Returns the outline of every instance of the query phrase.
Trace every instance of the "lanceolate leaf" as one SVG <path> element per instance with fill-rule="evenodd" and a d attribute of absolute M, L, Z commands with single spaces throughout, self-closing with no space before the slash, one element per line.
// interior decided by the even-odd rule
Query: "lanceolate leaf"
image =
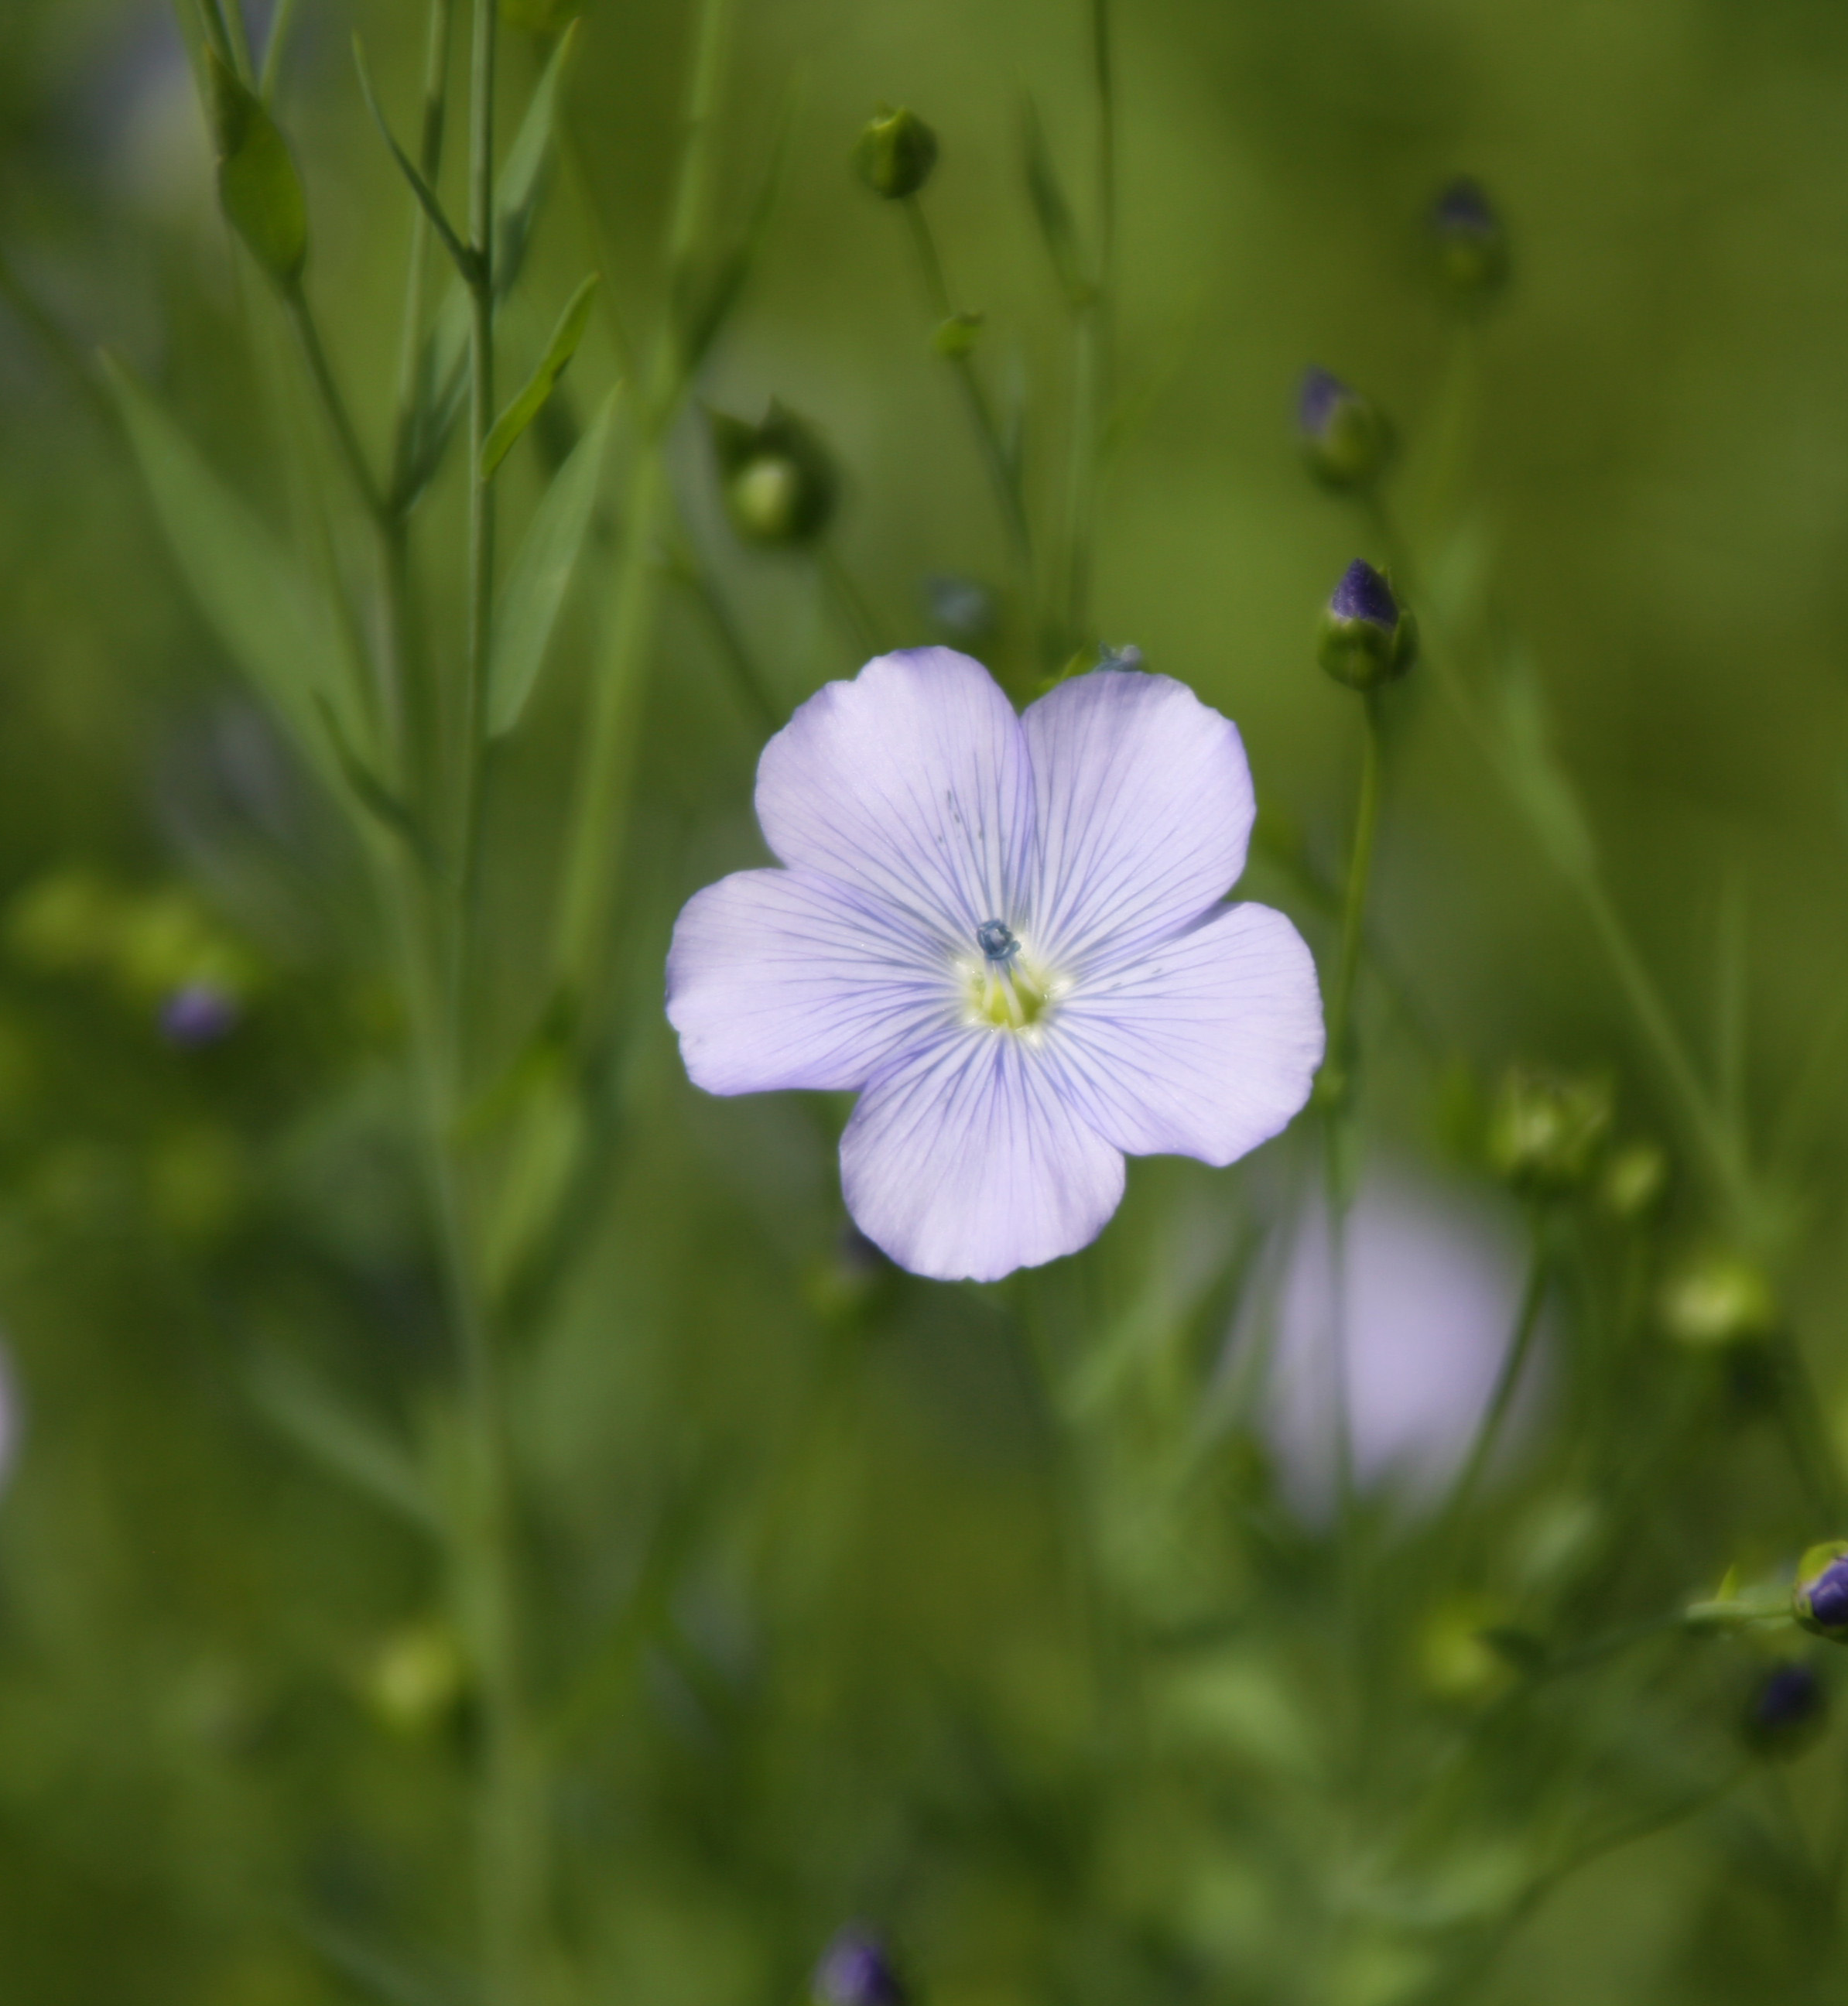
<path fill-rule="evenodd" d="M 538 675 L 586 538 L 596 501 L 600 469 L 618 393 L 613 392 L 552 482 L 513 561 L 492 636 L 488 722 L 490 736 L 501 736 L 516 725 Z"/>
<path fill-rule="evenodd" d="M 166 540 L 201 611 L 226 649 L 312 756 L 326 769 L 329 746 L 316 712 L 316 699 L 329 700 L 336 685 L 341 650 L 331 609 L 266 531 L 249 506 L 220 481 L 182 431 L 146 389 L 113 360 L 107 363 L 107 377 Z"/>
<path fill-rule="evenodd" d="M 308 230 L 305 199 L 300 177 L 286 141 L 264 104 L 237 76 L 209 43 L 203 55 L 218 163 L 218 188 L 224 212 L 259 263 L 279 283 L 290 285 L 299 276 L 307 259 Z"/>
<path fill-rule="evenodd" d="M 484 445 L 479 477 L 490 479 L 508 452 L 544 407 L 574 355 L 586 328 L 598 279 L 593 273 L 581 283 L 563 311 L 540 361 L 529 380 L 497 420 Z"/>

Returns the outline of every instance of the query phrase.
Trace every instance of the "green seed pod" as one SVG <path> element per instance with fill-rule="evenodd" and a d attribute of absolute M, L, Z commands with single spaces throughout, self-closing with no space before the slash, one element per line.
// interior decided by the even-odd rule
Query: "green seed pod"
<path fill-rule="evenodd" d="M 1318 658 L 1325 671 L 1346 687 L 1369 690 L 1402 676 L 1414 663 L 1418 649 L 1415 620 L 1397 601 L 1388 576 L 1357 558 L 1343 575 L 1323 613 L 1318 646 Z"/>
<path fill-rule="evenodd" d="M 762 421 L 757 426 L 720 413 L 710 414 L 711 433 L 729 515 L 737 533 L 748 541 L 769 547 L 796 547 L 811 542 L 825 529 L 833 514 L 838 495 L 838 478 L 831 456 L 811 426 L 774 400 Z"/>
<path fill-rule="evenodd" d="M 934 131 L 909 110 L 882 107 L 863 131 L 855 148 L 855 164 L 863 181 L 883 199 L 902 199 L 917 195 L 928 182 L 938 158 L 938 143 Z"/>
<path fill-rule="evenodd" d="M 1391 457 L 1391 428 L 1373 403 L 1325 369 L 1312 367 L 1305 371 L 1300 386 L 1297 410 L 1299 435 L 1310 471 L 1323 485 L 1336 489 L 1364 489 L 1372 484 Z"/>
<path fill-rule="evenodd" d="M 259 264 L 279 285 L 292 285 L 300 276 L 308 257 L 308 225 L 304 192 L 288 145 L 263 104 L 208 44 L 205 56 L 211 122 L 218 159 L 217 185 L 224 213 Z"/>
<path fill-rule="evenodd" d="M 1684 1262 L 1664 1282 L 1657 1303 L 1662 1330 L 1674 1342 L 1693 1350 L 1718 1352 L 1759 1345 L 1777 1330 L 1780 1314 L 1775 1293 L 1761 1268 L 1742 1256 L 1722 1250 L 1700 1253 Z"/>
<path fill-rule="evenodd" d="M 1597 1078 L 1568 1079 L 1517 1067 L 1506 1076 L 1490 1119 L 1487 1146 L 1494 1170 L 1515 1188 L 1536 1195 L 1562 1195 L 1582 1188 L 1595 1170 L 1614 1116 L 1610 1082 Z"/>

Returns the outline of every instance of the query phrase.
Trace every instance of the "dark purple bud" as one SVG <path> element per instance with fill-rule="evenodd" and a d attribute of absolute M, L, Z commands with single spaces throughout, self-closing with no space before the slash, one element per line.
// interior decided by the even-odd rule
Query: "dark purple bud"
<path fill-rule="evenodd" d="M 1460 301 L 1480 301 L 1499 289 L 1507 277 L 1508 258 L 1506 234 L 1500 218 L 1480 183 L 1470 177 L 1459 177 L 1439 192 L 1429 213 L 1430 227 L 1437 248 L 1440 276 L 1446 286 Z"/>
<path fill-rule="evenodd" d="M 815 1969 L 811 1985 L 816 2006 L 906 2006 L 906 1994 L 878 1934 L 863 1925 L 851 1925 L 840 1931 L 829 1944 Z"/>
<path fill-rule="evenodd" d="M 218 1043 L 236 1027 L 241 1013 L 237 998 L 218 984 L 198 979 L 185 984 L 171 993 L 161 1005 L 159 1020 L 162 1033 L 171 1043 L 185 1049 L 195 1049 Z"/>
<path fill-rule="evenodd" d="M 1743 1725 L 1746 1740 L 1761 1752 L 1795 1754 L 1823 1727 L 1828 1709 L 1828 1695 L 1822 1680 L 1811 1666 L 1793 1659 L 1775 1665 L 1757 1680 L 1748 1698 Z"/>
<path fill-rule="evenodd" d="M 1344 573 L 1330 600 L 1330 611 L 1340 619 L 1368 621 L 1389 632 L 1398 625 L 1399 609 L 1385 577 L 1364 560 L 1356 559 Z"/>
<path fill-rule="evenodd" d="M 1416 623 L 1399 604 L 1387 577 L 1364 561 L 1356 559 L 1341 578 L 1324 614 L 1318 657 L 1329 674 L 1351 688 L 1370 689 L 1401 675 L 1411 666 L 1417 653 Z"/>
<path fill-rule="evenodd" d="M 1371 402 L 1325 369 L 1312 366 L 1305 371 L 1299 389 L 1297 410 L 1299 432 L 1310 470 L 1323 484 L 1338 488 L 1361 487 L 1372 482 L 1384 465 L 1391 445 L 1389 431 L 1382 417 Z"/>
<path fill-rule="evenodd" d="M 1827 1633 L 1848 1633 L 1848 1556 L 1833 1561 L 1801 1590 L 1807 1614 L 1818 1628 Z"/>

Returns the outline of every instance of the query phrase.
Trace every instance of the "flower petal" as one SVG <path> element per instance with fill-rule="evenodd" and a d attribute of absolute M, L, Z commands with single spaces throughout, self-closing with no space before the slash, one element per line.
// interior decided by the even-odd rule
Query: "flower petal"
<path fill-rule="evenodd" d="M 841 1144 L 843 1196 L 858 1227 L 893 1259 L 913 1272 L 937 1279 L 988 1281 L 1076 1251 L 1097 1235 L 1121 1202 L 1125 1177 L 1123 1156 L 1074 1116 L 1033 1054 L 1011 1033 L 959 1026 L 935 1036 L 872 1082 L 850 1121 Z"/>
<path fill-rule="evenodd" d="M 974 928 L 991 918 L 1013 922 L 1033 839 L 1033 776 L 1019 720 L 1005 696 L 979 662 L 946 649 L 926 648 L 875 658 L 853 681 L 832 681 L 808 701 L 766 747 L 758 769 L 757 815 L 770 846 L 784 862 L 827 873 L 910 917 L 948 946 L 969 953 Z"/>
<path fill-rule="evenodd" d="M 1227 892 L 1242 871 L 1255 805 L 1249 770 L 1237 727 L 1171 677 L 1107 669 L 1066 681 L 1030 707 L 1021 719 L 1033 766 L 1039 842 L 1037 885 L 1033 906 L 1033 946 L 1041 958 L 1074 973 L 1095 962 L 1132 959 L 1152 942 L 1179 932 Z"/>
<path fill-rule="evenodd" d="M 1150 950 L 1146 959 L 1082 982 L 1061 1005 L 1044 1043 L 1044 1060 L 1068 1102 L 1110 1143 L 1132 1154 L 1179 1153 L 1223 1167 L 1280 1131 L 1305 1103 L 1325 1047 L 1320 1000 L 1313 959 L 1296 929 L 1283 915 L 1258 904 L 1216 909 L 1203 924 Z"/>
<path fill-rule="evenodd" d="M 956 1000 L 948 970 L 935 945 L 844 885 L 808 872 L 766 869 L 735 874 L 695 895 L 677 920 L 667 966 L 667 1016 L 678 1033 L 688 1076 L 709 1093 L 731 1094 L 790 1088 L 857 1089 L 898 1050 L 916 1043 L 952 1015 Z"/>

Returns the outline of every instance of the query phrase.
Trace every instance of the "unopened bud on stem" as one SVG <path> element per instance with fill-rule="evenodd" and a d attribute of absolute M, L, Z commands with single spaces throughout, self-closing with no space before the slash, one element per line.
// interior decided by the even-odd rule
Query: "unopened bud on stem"
<path fill-rule="evenodd" d="M 1391 452 L 1391 435 L 1384 417 L 1371 401 L 1325 369 L 1313 366 L 1305 371 L 1298 392 L 1298 430 L 1311 473 L 1325 486 L 1339 489 L 1365 488 L 1382 470 Z"/>
<path fill-rule="evenodd" d="M 795 547 L 813 541 L 825 530 L 834 513 L 839 483 L 832 458 L 814 428 L 787 408 L 773 401 L 762 422 L 755 425 L 719 412 L 710 414 L 711 433 L 728 512 L 738 533 L 748 541 L 766 546 Z"/>
<path fill-rule="evenodd" d="M 865 184 L 884 199 L 902 199 L 917 194 L 928 182 L 938 159 L 938 139 L 932 129 L 909 110 L 882 107 L 863 131 L 855 149 L 855 164 Z"/>
<path fill-rule="evenodd" d="M 1389 576 L 1357 558 L 1343 575 L 1324 611 L 1318 646 L 1318 658 L 1327 674 L 1348 687 L 1361 690 L 1372 689 L 1404 674 L 1417 659 L 1417 637 L 1416 622 L 1396 598 Z"/>

